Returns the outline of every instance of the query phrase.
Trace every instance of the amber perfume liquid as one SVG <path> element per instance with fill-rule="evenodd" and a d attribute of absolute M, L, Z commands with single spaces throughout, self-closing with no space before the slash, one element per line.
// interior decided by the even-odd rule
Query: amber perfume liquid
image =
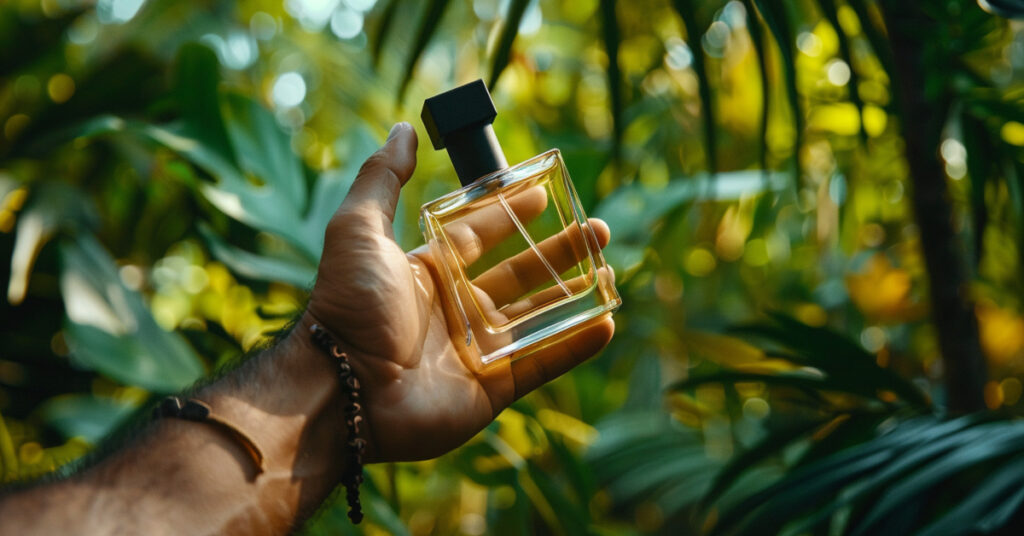
<path fill-rule="evenodd" d="M 486 365 L 505 358 L 518 359 L 559 340 L 617 309 L 621 304 L 612 273 L 603 257 L 594 231 L 589 224 L 557 148 L 509 168 L 497 170 L 444 197 L 422 206 L 420 224 L 441 275 L 444 299 L 449 300 L 449 321 L 454 339 L 466 345 L 466 350 Z"/>

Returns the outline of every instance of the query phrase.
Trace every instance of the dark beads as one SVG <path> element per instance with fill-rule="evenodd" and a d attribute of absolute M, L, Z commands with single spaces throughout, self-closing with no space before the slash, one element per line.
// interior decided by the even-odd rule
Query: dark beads
<path fill-rule="evenodd" d="M 348 405 L 344 407 L 345 423 L 350 440 L 347 445 L 349 465 L 348 470 L 341 480 L 345 484 L 347 502 L 349 507 L 348 518 L 357 525 L 363 518 L 358 488 L 363 481 L 363 455 L 367 445 L 366 440 L 360 437 L 360 429 L 363 421 L 360 391 L 361 386 L 355 375 L 347 354 L 343 352 L 327 331 L 317 324 L 310 327 L 311 339 L 329 355 L 336 359 L 342 391 L 348 397 Z"/>

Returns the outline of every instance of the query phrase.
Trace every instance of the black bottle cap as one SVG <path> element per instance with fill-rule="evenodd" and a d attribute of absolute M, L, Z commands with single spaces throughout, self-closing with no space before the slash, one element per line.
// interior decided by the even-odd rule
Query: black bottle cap
<path fill-rule="evenodd" d="M 467 185 L 485 175 L 509 167 L 492 127 L 497 112 L 484 81 L 478 80 L 426 99 L 421 115 L 422 120 L 435 150 L 446 149 L 462 184 Z"/>

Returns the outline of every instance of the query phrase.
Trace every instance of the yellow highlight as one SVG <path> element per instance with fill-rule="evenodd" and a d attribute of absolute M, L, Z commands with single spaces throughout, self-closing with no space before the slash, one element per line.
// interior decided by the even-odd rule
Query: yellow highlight
<path fill-rule="evenodd" d="M 11 191 L 5 196 L 3 201 L 0 205 L 5 209 L 14 212 L 18 212 L 23 206 L 28 195 L 28 191 L 22 187 L 21 188 L 17 188 Z"/>
<path fill-rule="evenodd" d="M 13 229 L 16 219 L 14 213 L 6 209 L 0 209 L 0 232 L 8 233 Z"/>
<path fill-rule="evenodd" d="M 811 326 L 822 327 L 827 323 L 828 319 L 827 312 L 820 306 L 814 303 L 804 303 L 796 306 L 793 312 L 795 317 L 802 322 Z"/>
<path fill-rule="evenodd" d="M 893 267 L 886 256 L 882 254 L 876 254 L 867 264 L 866 269 L 861 273 L 847 276 L 846 285 L 852 301 L 869 319 L 882 322 L 903 322 L 918 316 L 922 313 L 920 305 L 911 302 L 912 278 L 906 269 Z"/>
<path fill-rule="evenodd" d="M 1021 382 L 1017 378 L 1011 377 L 1005 379 L 1000 382 L 1000 386 L 1003 396 L 1003 404 L 1007 406 L 1013 406 L 1018 402 L 1024 389 Z"/>
<path fill-rule="evenodd" d="M 52 76 L 47 83 L 47 92 L 50 98 L 56 103 L 63 103 L 70 99 L 74 93 L 75 89 L 75 84 L 72 78 L 66 74 L 59 73 Z"/>
<path fill-rule="evenodd" d="M 597 437 L 598 433 L 594 427 L 578 419 L 564 413 L 545 408 L 538 410 L 537 418 L 544 427 L 549 430 L 558 432 L 578 444 L 585 446 L 590 444 Z"/>
<path fill-rule="evenodd" d="M 1024 146 L 1024 124 L 1016 121 L 1009 121 L 1004 124 L 1001 129 L 1001 137 L 1008 143 L 1017 146 Z"/>
<path fill-rule="evenodd" d="M 976 312 L 979 324 L 979 333 L 982 347 L 990 361 L 998 365 L 1004 365 L 1020 357 L 1024 351 L 1024 319 L 1014 311 L 998 307 L 993 304 L 984 302 L 977 305 Z"/>
<path fill-rule="evenodd" d="M 21 463 L 29 465 L 33 465 L 38 463 L 43 460 L 44 450 L 40 444 L 36 442 L 28 442 L 20 445 L 18 453 Z"/>
<path fill-rule="evenodd" d="M 714 256 L 706 249 L 697 247 L 691 250 L 684 260 L 684 267 L 687 272 L 696 277 L 703 277 L 712 273 L 716 267 L 716 262 Z"/>
<path fill-rule="evenodd" d="M 23 114 L 15 114 L 6 121 L 4 125 L 4 135 L 9 141 L 13 141 L 16 137 L 30 122 L 30 116 Z"/>
<path fill-rule="evenodd" d="M 840 135 L 852 136 L 858 134 L 860 127 L 857 107 L 850 103 L 842 103 L 830 105 L 821 105 L 814 109 L 810 117 L 809 126 L 815 130 L 830 132 Z"/>
<path fill-rule="evenodd" d="M 871 137 L 877 137 L 884 133 L 887 126 L 887 121 L 888 117 L 886 112 L 880 107 L 871 105 L 866 105 L 863 110 L 863 119 L 865 132 Z"/>
<path fill-rule="evenodd" d="M 849 36 L 858 36 L 861 32 L 861 27 L 859 18 L 854 10 L 850 7 L 846 5 L 841 5 L 838 10 L 838 19 L 843 31 Z"/>

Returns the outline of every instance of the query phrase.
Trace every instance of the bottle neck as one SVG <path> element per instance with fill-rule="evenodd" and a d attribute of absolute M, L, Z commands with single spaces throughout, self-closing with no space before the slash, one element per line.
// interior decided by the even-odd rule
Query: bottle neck
<path fill-rule="evenodd" d="M 444 142 L 451 160 L 462 185 L 466 186 L 483 176 L 509 167 L 491 124 L 485 124 L 475 128 L 468 128 L 451 134 L 445 138 Z"/>

